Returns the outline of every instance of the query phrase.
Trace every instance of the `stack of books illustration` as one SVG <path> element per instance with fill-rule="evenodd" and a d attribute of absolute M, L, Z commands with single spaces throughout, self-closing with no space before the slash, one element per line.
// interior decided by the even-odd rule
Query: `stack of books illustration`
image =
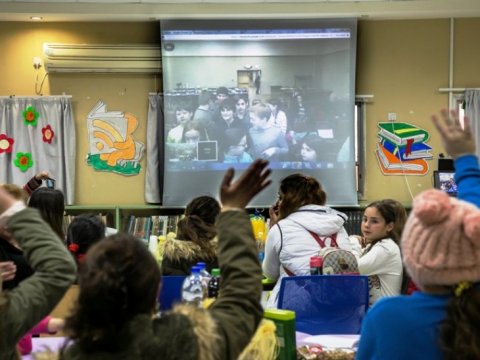
<path fill-rule="evenodd" d="M 428 170 L 428 163 L 424 160 L 432 158 L 431 152 L 431 147 L 425 143 L 429 137 L 428 132 L 414 125 L 403 122 L 378 122 L 379 132 L 378 131 L 379 141 L 376 145 L 376 155 L 381 169 L 384 174 L 393 175 L 401 174 L 418 175 L 426 174 Z"/>

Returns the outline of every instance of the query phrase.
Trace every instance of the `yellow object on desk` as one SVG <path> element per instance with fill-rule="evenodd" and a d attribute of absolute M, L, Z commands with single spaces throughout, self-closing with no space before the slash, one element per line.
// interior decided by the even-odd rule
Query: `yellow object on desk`
<path fill-rule="evenodd" d="M 263 318 L 250 342 L 238 358 L 238 360 L 272 360 L 277 359 L 278 349 L 276 330 L 276 326 L 274 322 Z"/>

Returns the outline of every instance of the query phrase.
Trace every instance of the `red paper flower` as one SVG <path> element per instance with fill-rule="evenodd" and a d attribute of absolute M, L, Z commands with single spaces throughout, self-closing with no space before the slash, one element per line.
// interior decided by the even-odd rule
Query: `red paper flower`
<path fill-rule="evenodd" d="M 24 172 L 33 166 L 33 162 L 32 157 L 30 153 L 25 153 L 19 152 L 17 153 L 16 154 L 16 158 L 14 161 L 15 166 L 16 166 L 23 172 Z"/>
<path fill-rule="evenodd" d="M 13 152 L 12 151 L 14 141 L 13 138 L 9 138 L 6 134 L 0 134 L 0 154 L 4 152 L 9 153 Z"/>
<path fill-rule="evenodd" d="M 45 142 L 51 144 L 52 141 L 55 135 L 54 131 L 53 130 L 50 125 L 45 126 L 47 127 L 42 128 L 43 140 Z"/>
<path fill-rule="evenodd" d="M 28 106 L 23 112 L 23 116 L 25 124 L 35 126 L 37 123 L 37 119 L 38 121 L 39 114 L 36 109 L 32 106 Z"/>

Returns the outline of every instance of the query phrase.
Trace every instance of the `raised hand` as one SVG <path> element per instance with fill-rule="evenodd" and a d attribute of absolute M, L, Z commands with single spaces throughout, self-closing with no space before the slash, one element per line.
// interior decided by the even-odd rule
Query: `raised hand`
<path fill-rule="evenodd" d="M 42 171 L 40 172 L 35 175 L 35 179 L 39 181 L 48 179 L 49 177 L 49 173 L 46 171 Z"/>
<path fill-rule="evenodd" d="M 15 277 L 16 271 L 17 269 L 15 264 L 11 261 L 6 261 L 4 262 L 0 262 L 0 277 L 3 281 L 7 281 L 11 280 Z"/>
<path fill-rule="evenodd" d="M 224 177 L 220 187 L 220 200 L 224 210 L 228 210 L 230 208 L 243 208 L 248 204 L 250 200 L 265 188 L 272 183 L 268 178 L 271 174 L 271 170 L 267 168 L 269 162 L 265 160 L 255 160 L 247 169 L 236 181 L 232 182 L 235 172 L 233 168 L 228 169 Z"/>
<path fill-rule="evenodd" d="M 471 130 L 470 119 L 467 117 L 464 118 L 464 128 L 462 129 L 459 119 L 458 111 L 454 110 L 449 111 L 444 108 L 441 112 L 441 119 L 436 115 L 432 115 L 432 120 L 441 136 L 442 144 L 448 154 L 454 159 L 462 155 L 469 154 L 474 154 L 476 149 L 475 140 Z"/>

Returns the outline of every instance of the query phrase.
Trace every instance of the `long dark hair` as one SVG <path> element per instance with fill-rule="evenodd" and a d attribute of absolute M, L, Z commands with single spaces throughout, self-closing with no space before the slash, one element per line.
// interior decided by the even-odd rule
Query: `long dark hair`
<path fill-rule="evenodd" d="M 201 196 L 192 200 L 187 206 L 185 212 L 185 217 L 178 222 L 177 227 L 177 234 L 179 239 L 192 241 L 203 247 L 205 242 L 210 240 L 216 236 L 215 222 L 220 210 L 220 206 L 217 200 L 209 196 Z"/>
<path fill-rule="evenodd" d="M 99 215 L 88 213 L 86 214 L 81 214 L 74 217 L 68 228 L 66 242 L 69 249 L 77 260 L 86 253 L 91 246 L 100 240 L 105 237 L 105 225 Z"/>
<path fill-rule="evenodd" d="M 292 174 L 281 180 L 279 189 L 282 196 L 282 200 L 279 212 L 279 219 L 283 219 L 292 213 L 296 211 L 302 206 L 310 204 L 325 205 L 326 201 L 326 194 L 321 185 L 315 178 L 301 174 Z"/>
<path fill-rule="evenodd" d="M 64 225 L 64 220 L 65 200 L 62 191 L 45 187 L 40 187 L 31 194 L 28 205 L 39 210 L 42 217 L 51 227 L 56 234 L 64 241 L 65 237 L 63 223 Z"/>
<path fill-rule="evenodd" d="M 445 360 L 463 359 L 468 360 L 480 359 L 480 290 L 477 285 L 463 291 L 459 296 L 453 295 L 449 301 L 446 308 L 446 317 L 440 326 L 440 344 L 445 356 Z"/>
<path fill-rule="evenodd" d="M 131 235 L 124 233 L 120 233 L 106 238 L 91 247 L 79 272 L 79 296 L 72 315 L 66 319 L 65 332 L 85 352 L 105 351 L 110 352 L 118 351 L 129 345 L 132 334 L 129 334 L 127 325 L 132 318 L 139 314 L 151 315 L 154 311 L 160 280 L 160 269 L 156 261 L 142 242 Z"/>

